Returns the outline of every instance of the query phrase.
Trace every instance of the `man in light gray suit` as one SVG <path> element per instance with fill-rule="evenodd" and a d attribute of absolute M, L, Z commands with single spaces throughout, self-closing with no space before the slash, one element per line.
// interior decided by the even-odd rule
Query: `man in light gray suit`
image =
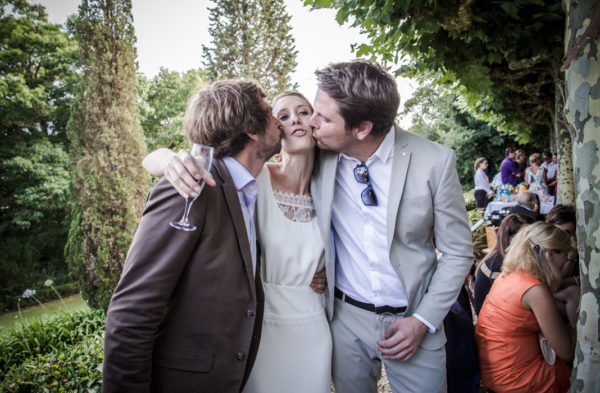
<path fill-rule="evenodd" d="M 316 72 L 318 83 L 314 114 L 311 119 L 314 137 L 322 151 L 314 173 L 311 189 L 325 245 L 328 290 L 326 299 L 334 345 L 333 380 L 337 392 L 376 392 L 382 359 L 385 365 L 387 376 L 394 391 L 419 392 L 446 392 L 444 335 L 442 322 L 458 293 L 473 260 L 471 235 L 467 221 L 466 211 L 452 150 L 402 130 L 393 124 L 399 104 L 399 96 L 394 78 L 375 63 L 358 60 L 352 62 L 332 64 Z"/>

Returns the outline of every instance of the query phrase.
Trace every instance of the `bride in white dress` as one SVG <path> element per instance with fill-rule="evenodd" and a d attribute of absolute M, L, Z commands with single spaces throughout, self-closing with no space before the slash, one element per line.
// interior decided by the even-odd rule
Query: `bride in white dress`
<path fill-rule="evenodd" d="M 321 295 L 312 290 L 310 285 L 315 272 L 323 269 L 324 252 L 309 188 L 315 153 L 315 144 L 308 121 L 312 113 L 312 107 L 302 95 L 295 93 L 284 93 L 274 100 L 273 113 L 282 123 L 285 135 L 282 141 L 281 163 L 267 164 L 257 179 L 259 188 L 257 204 L 257 228 L 262 252 L 261 275 L 265 296 L 265 305 L 261 339 L 257 357 L 244 391 L 246 393 L 286 392 L 311 393 L 330 392 L 332 342 Z"/>
<path fill-rule="evenodd" d="M 277 96 L 273 103 L 273 113 L 282 123 L 284 132 L 280 162 L 266 164 L 257 179 L 259 189 L 256 212 L 258 236 L 261 248 L 261 275 L 265 297 L 265 303 L 261 339 L 256 359 L 243 393 L 329 393 L 331 385 L 331 365 L 332 343 L 329 327 L 326 317 L 322 295 L 313 290 L 311 283 L 316 272 L 322 270 L 324 265 L 324 251 L 309 187 L 315 156 L 315 142 L 308 122 L 313 112 L 312 107 L 307 99 L 299 93 L 289 92 Z M 162 174 L 163 165 L 174 153 L 162 148 L 159 156 L 151 159 L 160 167 L 160 171 L 150 170 L 155 174 Z M 177 164 L 185 166 L 184 159 Z M 187 179 L 181 178 L 182 185 Z"/>

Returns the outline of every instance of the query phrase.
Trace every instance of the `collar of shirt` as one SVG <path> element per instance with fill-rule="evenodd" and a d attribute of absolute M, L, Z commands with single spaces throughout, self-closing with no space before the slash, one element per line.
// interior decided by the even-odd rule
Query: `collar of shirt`
<path fill-rule="evenodd" d="M 394 147 L 395 139 L 395 128 L 393 125 L 391 129 L 387 134 L 384 139 L 381 143 L 376 151 L 368 158 L 366 162 L 368 167 L 374 160 L 378 159 L 385 165 L 393 156 Z M 339 153 L 338 160 L 345 159 L 359 163 L 359 160 L 343 153 Z"/>
<path fill-rule="evenodd" d="M 257 251 L 256 238 L 256 231 L 254 223 L 254 215 L 256 199 L 258 192 L 258 188 L 256 180 L 240 162 L 230 156 L 224 156 L 223 161 L 231 175 L 236 188 L 242 211 L 247 232 L 252 259 L 253 271 L 256 272 Z"/>
<path fill-rule="evenodd" d="M 238 192 L 242 192 L 244 196 L 246 206 L 250 206 L 251 204 L 256 198 L 258 191 L 255 179 L 241 163 L 232 157 L 226 156 L 222 159 L 225 164 L 233 180 Z"/>

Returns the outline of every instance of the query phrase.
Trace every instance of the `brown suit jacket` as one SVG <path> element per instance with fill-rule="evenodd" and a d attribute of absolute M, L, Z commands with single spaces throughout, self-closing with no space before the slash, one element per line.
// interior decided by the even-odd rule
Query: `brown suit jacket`
<path fill-rule="evenodd" d="M 259 274 L 255 279 L 252 267 L 251 253 L 241 208 L 234 183 L 225 165 L 220 159 L 216 159 L 211 171 L 217 183 L 216 187 L 205 187 L 198 199 L 192 206 L 189 219 L 197 227 L 197 231 L 187 232 L 174 229 L 168 223 L 182 216 L 184 201 L 164 178 L 151 190 L 137 231 L 127 257 L 120 281 L 109 306 L 106 325 L 103 379 L 103 392 L 238 392 L 242 389 L 255 358 L 258 347 L 263 308 L 263 294 Z"/>

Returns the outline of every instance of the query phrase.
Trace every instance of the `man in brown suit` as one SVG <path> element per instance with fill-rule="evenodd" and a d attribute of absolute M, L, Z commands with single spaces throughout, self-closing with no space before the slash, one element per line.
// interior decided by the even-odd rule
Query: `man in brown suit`
<path fill-rule="evenodd" d="M 185 127 L 191 141 L 215 147 L 215 159 L 207 182 L 216 187 L 205 187 L 190 211 L 189 220 L 198 228 L 191 232 L 176 230 L 168 224 L 182 215 L 184 200 L 166 180 L 162 180 L 151 190 L 137 231 L 127 257 L 120 281 L 109 306 L 106 325 L 103 379 L 103 392 L 241 392 L 252 366 L 259 344 L 263 305 L 262 287 L 256 264 L 256 238 L 252 219 L 257 189 L 255 180 L 265 161 L 280 149 L 281 134 L 279 121 L 272 116 L 263 91 L 254 81 L 231 80 L 215 82 L 199 93 L 191 103 L 186 114 Z"/>

